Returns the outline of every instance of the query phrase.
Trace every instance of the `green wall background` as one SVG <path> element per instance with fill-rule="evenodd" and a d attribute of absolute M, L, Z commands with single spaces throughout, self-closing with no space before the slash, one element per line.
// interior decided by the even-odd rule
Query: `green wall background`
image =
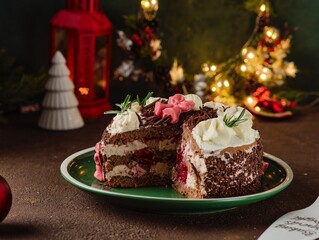
<path fill-rule="evenodd" d="M 209 60 L 220 62 L 237 53 L 249 36 L 254 26 L 255 14 L 246 10 L 242 1 L 228 0 L 176 0 L 172 1 L 166 0 L 159 0 L 160 4 L 159 15 L 162 44 L 171 61 L 175 56 L 181 61 L 186 72 L 191 73 L 199 73 L 202 62 Z M 9 55 L 14 56 L 18 62 L 32 73 L 48 69 L 50 63 L 49 54 L 50 39 L 49 24 L 51 17 L 66 5 L 64 0 L 52 0 L 48 1 L 38 0 L 23 1 L 19 0 L 11 0 L 3 1 L 0 10 L 0 48 L 6 49 Z M 275 21 L 280 22 L 286 21 L 291 27 L 297 27 L 298 31 L 293 34 L 291 52 L 287 58 L 295 63 L 299 70 L 296 79 L 289 79 L 288 85 L 294 88 L 308 91 L 319 90 L 319 17 L 318 13 L 319 5 L 319 0 L 278 0 L 272 2 L 276 14 Z M 113 24 L 115 30 L 126 29 L 122 17 L 126 14 L 136 14 L 139 4 L 139 0 L 100 0 L 101 6 Z M 114 42 L 112 53 L 112 68 L 117 67 L 122 58 L 120 50 Z M 117 83 L 111 83 L 115 90 L 122 87 Z"/>

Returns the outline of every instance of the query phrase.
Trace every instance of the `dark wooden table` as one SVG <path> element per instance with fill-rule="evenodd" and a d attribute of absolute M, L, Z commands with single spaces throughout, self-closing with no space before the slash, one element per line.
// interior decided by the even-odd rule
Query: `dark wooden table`
<path fill-rule="evenodd" d="M 257 239 L 266 228 L 278 218 L 288 212 L 306 207 L 313 203 L 319 194 L 319 106 L 305 109 L 291 119 L 277 120 L 256 119 L 255 128 L 259 130 L 263 139 L 265 151 L 282 159 L 291 166 L 294 172 L 294 178 L 292 184 L 286 189 L 275 196 L 263 201 L 224 212 L 212 214 L 187 216 L 148 214 L 128 210 L 115 206 L 104 197 L 93 195 L 78 189 L 64 180 L 60 173 L 60 165 L 63 160 L 74 152 L 93 146 L 100 138 L 102 132 L 110 120 L 106 115 L 94 120 L 88 120 L 83 128 L 70 131 L 48 131 L 37 128 L 38 114 L 9 116 L 9 123 L 0 125 L 0 173 L 8 182 L 12 189 L 13 195 L 13 202 L 11 210 L 7 217 L 0 225 L 0 239 L 184 239 L 221 239 L 225 240 L 236 239 Z"/>

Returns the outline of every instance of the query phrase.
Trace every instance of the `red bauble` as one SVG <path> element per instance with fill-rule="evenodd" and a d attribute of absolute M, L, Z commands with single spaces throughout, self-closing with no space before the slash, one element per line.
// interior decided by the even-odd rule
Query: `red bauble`
<path fill-rule="evenodd" d="M 0 177 L 0 222 L 2 222 L 5 218 L 9 212 L 11 208 L 12 202 L 12 196 L 11 189 L 9 185 L 5 179 L 1 176 Z"/>

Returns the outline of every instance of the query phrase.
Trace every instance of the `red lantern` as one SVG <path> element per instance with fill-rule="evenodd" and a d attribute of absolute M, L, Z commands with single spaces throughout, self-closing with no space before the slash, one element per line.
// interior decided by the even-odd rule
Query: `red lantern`
<path fill-rule="evenodd" d="M 109 75 L 112 31 L 112 25 L 104 13 L 98 9 L 99 4 L 99 0 L 66 0 L 67 7 L 56 14 L 51 21 L 51 56 L 58 50 L 65 56 L 70 73 L 71 80 L 73 79 L 75 87 L 75 93 L 79 102 L 79 109 L 83 117 L 87 118 L 91 118 L 99 116 L 106 110 L 110 109 L 109 98 L 109 83 L 110 79 Z"/>

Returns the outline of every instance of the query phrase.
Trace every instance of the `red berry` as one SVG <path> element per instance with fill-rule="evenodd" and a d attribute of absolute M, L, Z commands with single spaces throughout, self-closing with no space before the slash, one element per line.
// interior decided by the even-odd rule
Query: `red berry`
<path fill-rule="evenodd" d="M 270 104 L 269 105 L 269 101 L 262 101 L 262 103 L 263 107 L 268 108 Z"/>
<path fill-rule="evenodd" d="M 1 176 L 0 177 L 0 222 L 1 222 L 5 219 L 11 208 L 12 202 L 12 196 L 11 189 L 9 185 L 5 179 Z"/>
<path fill-rule="evenodd" d="M 132 36 L 132 40 L 137 44 L 135 45 L 141 46 L 142 45 L 142 41 L 139 35 L 137 34 L 133 34 Z"/>
<path fill-rule="evenodd" d="M 279 113 L 283 112 L 283 108 L 280 101 L 274 101 L 272 107 L 273 111 Z"/>
<path fill-rule="evenodd" d="M 153 40 L 157 37 L 155 35 L 151 33 L 150 35 L 149 33 L 149 39 L 152 40 Z"/>
<path fill-rule="evenodd" d="M 291 101 L 289 105 L 290 108 L 292 108 L 296 107 L 297 103 L 296 101 Z"/>
<path fill-rule="evenodd" d="M 152 33 L 152 29 L 150 27 L 146 27 L 144 30 L 145 33 L 147 34 Z"/>

